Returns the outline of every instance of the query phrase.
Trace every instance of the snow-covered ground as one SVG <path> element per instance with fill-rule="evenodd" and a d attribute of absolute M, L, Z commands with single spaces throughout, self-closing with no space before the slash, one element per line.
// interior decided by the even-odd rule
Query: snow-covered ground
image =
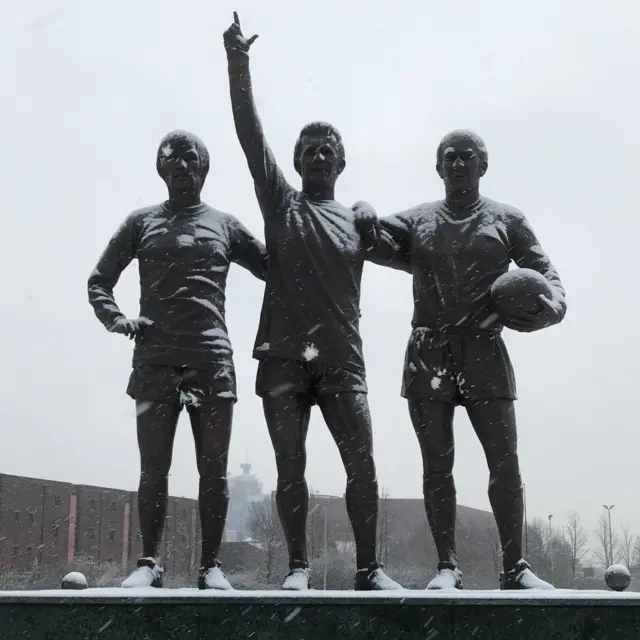
<path fill-rule="evenodd" d="M 621 592 L 587 590 L 523 591 L 477 590 L 451 591 L 437 591 L 411 590 L 368 592 L 311 590 L 302 592 L 282 591 L 250 591 L 246 590 L 218 591 L 209 590 L 204 591 L 193 588 L 167 589 L 157 589 L 149 587 L 127 589 L 117 588 L 91 588 L 80 590 L 4 591 L 0 591 L 0 603 L 5 599 L 71 599 L 141 599 L 145 600 L 198 599 L 255 600 L 275 601 L 310 600 L 326 601 L 331 600 L 388 600 L 401 602 L 415 600 L 427 601 L 438 600 L 462 600 L 484 601 L 488 603 L 499 601 L 536 601 L 545 602 L 561 600 L 586 601 L 637 601 L 640 605 L 640 592 Z"/>

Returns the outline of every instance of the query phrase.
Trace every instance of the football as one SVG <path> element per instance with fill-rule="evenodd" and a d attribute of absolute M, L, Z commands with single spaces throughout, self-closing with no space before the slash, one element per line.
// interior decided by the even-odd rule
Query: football
<path fill-rule="evenodd" d="M 87 588 L 87 581 L 85 577 L 82 573 L 78 572 L 71 572 L 64 576 L 61 587 L 63 589 L 81 590 Z"/>
<path fill-rule="evenodd" d="M 606 584 L 611 590 L 620 592 L 626 590 L 630 584 L 631 580 L 631 575 L 628 569 L 624 565 L 616 564 L 608 568 L 605 573 L 605 580 Z"/>
<path fill-rule="evenodd" d="M 497 278 L 491 288 L 490 294 L 493 306 L 500 317 L 509 317 L 514 310 L 521 310 L 534 313 L 540 309 L 541 305 L 539 298 L 542 294 L 552 300 L 553 291 L 549 283 L 542 274 L 528 268 L 519 268 L 511 270 Z"/>

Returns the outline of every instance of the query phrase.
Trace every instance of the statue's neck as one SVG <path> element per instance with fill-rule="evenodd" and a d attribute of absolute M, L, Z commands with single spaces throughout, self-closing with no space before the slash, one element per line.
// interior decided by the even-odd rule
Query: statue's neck
<path fill-rule="evenodd" d="M 451 211 L 463 211 L 471 209 L 473 207 L 479 202 L 480 198 L 479 188 L 472 189 L 461 191 L 447 191 L 445 201 Z"/>
<path fill-rule="evenodd" d="M 311 200 L 315 200 L 319 201 L 324 200 L 335 200 L 335 186 L 331 185 L 320 185 L 311 183 L 303 184 L 302 192 Z"/>
<path fill-rule="evenodd" d="M 169 194 L 168 201 L 172 206 L 177 208 L 195 206 L 201 203 L 200 192 L 188 191 L 190 192 L 185 192 L 177 190 L 169 189 Z"/>

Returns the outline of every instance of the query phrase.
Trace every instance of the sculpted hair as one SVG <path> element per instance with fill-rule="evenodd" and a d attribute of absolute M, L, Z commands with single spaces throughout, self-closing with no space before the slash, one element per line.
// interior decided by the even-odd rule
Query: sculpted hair
<path fill-rule="evenodd" d="M 210 167 L 210 158 L 208 150 L 203 141 L 196 135 L 190 132 L 182 130 L 174 130 L 164 136 L 159 145 L 157 153 L 157 169 L 160 174 L 160 158 L 163 153 L 163 149 L 168 145 L 170 146 L 177 141 L 184 142 L 191 144 L 196 148 L 200 159 L 200 178 L 204 182 Z"/>
<path fill-rule="evenodd" d="M 301 138 L 306 135 L 324 136 L 335 139 L 338 154 L 343 163 L 346 163 L 345 151 L 341 135 L 337 128 L 329 123 L 321 121 L 315 121 L 305 125 L 301 130 L 295 145 L 293 157 L 294 159 L 294 166 L 300 155 L 301 151 Z"/>
<path fill-rule="evenodd" d="M 437 151 L 437 164 L 441 163 L 444 151 L 455 139 L 464 138 L 468 140 L 476 149 L 482 161 L 488 162 L 488 153 L 486 145 L 482 138 L 474 132 L 469 130 L 459 129 L 451 132 L 445 135 L 438 146 Z"/>

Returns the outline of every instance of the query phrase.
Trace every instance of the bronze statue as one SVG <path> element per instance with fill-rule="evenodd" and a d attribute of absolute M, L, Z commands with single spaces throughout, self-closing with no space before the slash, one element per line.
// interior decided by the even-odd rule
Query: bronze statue
<path fill-rule="evenodd" d="M 121 333 L 135 340 L 132 371 L 127 392 L 136 402 L 138 442 L 142 464 L 138 497 L 143 554 L 134 573 L 123 582 L 123 587 L 147 586 L 162 587 L 163 575 L 159 554 L 167 507 L 168 481 L 175 433 L 180 411 L 186 406 L 194 436 L 199 476 L 199 505 L 202 534 L 202 554 L 198 587 L 202 589 L 231 589 L 217 559 L 228 508 L 227 461 L 236 391 L 233 355 L 225 321 L 225 288 L 230 262 L 236 262 L 264 281 L 266 272 L 266 250 L 234 216 L 216 210 L 201 201 L 200 194 L 209 169 L 209 154 L 201 139 L 190 133 L 176 130 L 163 138 L 157 153 L 157 171 L 168 187 L 168 199 L 163 203 L 139 209 L 129 215 L 108 244 L 88 282 L 89 299 L 99 320 L 110 332 Z M 137 257 L 141 290 L 139 319 L 127 319 L 117 306 L 112 292 L 123 270 Z"/>
<path fill-rule="evenodd" d="M 483 140 L 470 131 L 455 131 L 445 136 L 438 147 L 436 168 L 445 185 L 445 200 L 423 204 L 380 220 L 381 233 L 378 247 L 372 247 L 370 258 L 377 263 L 413 272 L 414 314 L 405 359 L 402 389 L 421 450 L 424 468 L 423 485 L 426 512 L 439 557 L 436 576 L 429 582 L 427 589 L 462 588 L 463 583 L 456 552 L 455 536 L 456 494 L 452 473 L 454 460 L 453 421 L 455 405 L 463 405 L 485 452 L 490 474 L 489 497 L 502 545 L 504 570 L 500 580 L 501 589 L 554 588 L 534 575 L 522 554 L 523 516 L 522 484 L 518 459 L 515 410 L 516 386 L 511 362 L 500 332 L 504 325 L 519 331 L 533 331 L 559 323 L 566 313 L 565 293 L 555 268 L 541 247 L 524 215 L 516 208 L 480 196 L 479 185 L 488 168 L 488 154 Z M 511 260 L 521 268 L 532 269 L 545 277 L 552 296 L 539 298 L 537 308 L 532 311 L 514 307 L 508 317 L 492 307 L 491 285 L 508 270 Z M 369 204 L 358 203 L 357 210 L 373 212 Z"/>
<path fill-rule="evenodd" d="M 372 447 L 372 434 L 359 323 L 360 285 L 365 254 L 360 228 L 371 229 L 355 213 L 335 200 L 335 183 L 346 166 L 344 145 L 338 129 L 327 123 L 313 121 L 302 129 L 293 153 L 294 166 L 302 181 L 301 192 L 287 182 L 266 141 L 253 99 L 249 63 L 249 49 L 257 37 L 244 38 L 236 13 L 233 23 L 223 36 L 227 53 L 231 100 L 237 135 L 246 157 L 265 224 L 265 237 L 269 257 L 266 289 L 254 355 L 259 361 L 256 390 L 262 398 L 265 416 L 275 452 L 278 475 L 276 502 L 288 547 L 290 571 L 284 580 L 283 589 L 300 590 L 309 588 L 306 524 L 308 509 L 308 490 L 305 478 L 307 432 L 312 405 L 317 404 L 338 447 L 347 474 L 346 503 L 356 542 L 356 590 L 400 589 L 399 585 L 386 575 L 376 557 L 376 533 L 378 490 Z"/>

